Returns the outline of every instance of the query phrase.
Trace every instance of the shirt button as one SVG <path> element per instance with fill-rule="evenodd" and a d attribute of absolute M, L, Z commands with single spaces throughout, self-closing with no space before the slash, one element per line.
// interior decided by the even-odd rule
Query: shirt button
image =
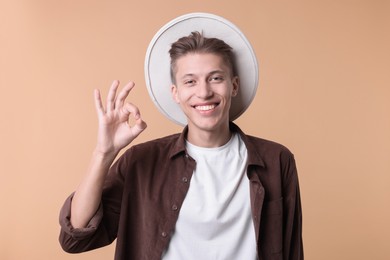
<path fill-rule="evenodd" d="M 172 207 L 172 210 L 176 211 L 178 209 L 177 205 L 174 204 Z"/>
<path fill-rule="evenodd" d="M 183 177 L 182 180 L 183 183 L 187 183 L 188 182 L 188 178 L 187 177 Z"/>
<path fill-rule="evenodd" d="M 167 233 L 166 232 L 162 232 L 161 235 L 161 236 L 165 238 L 166 236 L 167 238 Z"/>

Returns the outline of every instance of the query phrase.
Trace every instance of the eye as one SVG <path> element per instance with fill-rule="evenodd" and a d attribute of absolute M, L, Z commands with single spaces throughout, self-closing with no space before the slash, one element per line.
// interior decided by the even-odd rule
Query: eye
<path fill-rule="evenodd" d="M 222 82 L 224 78 L 223 77 L 219 75 L 214 75 L 216 76 L 212 76 L 210 79 L 211 82 Z"/>
<path fill-rule="evenodd" d="M 189 79 L 184 81 L 184 85 L 189 86 L 191 86 L 195 84 L 196 82 L 196 81 L 192 79 Z"/>

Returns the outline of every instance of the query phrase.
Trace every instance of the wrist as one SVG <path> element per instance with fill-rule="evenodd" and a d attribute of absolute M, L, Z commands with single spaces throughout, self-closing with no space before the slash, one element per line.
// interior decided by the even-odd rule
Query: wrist
<path fill-rule="evenodd" d="M 97 160 L 102 162 L 106 162 L 110 164 L 116 157 L 119 152 L 120 151 L 103 151 L 99 149 L 96 147 L 93 152 L 93 159 L 94 157 L 96 161 Z"/>

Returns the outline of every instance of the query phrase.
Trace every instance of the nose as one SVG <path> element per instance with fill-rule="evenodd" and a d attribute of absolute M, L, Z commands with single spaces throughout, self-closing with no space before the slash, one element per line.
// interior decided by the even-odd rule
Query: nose
<path fill-rule="evenodd" d="M 200 83 L 197 86 L 196 94 L 199 98 L 206 99 L 212 96 L 213 94 L 211 87 L 209 83 L 210 82 L 204 82 L 204 81 Z"/>

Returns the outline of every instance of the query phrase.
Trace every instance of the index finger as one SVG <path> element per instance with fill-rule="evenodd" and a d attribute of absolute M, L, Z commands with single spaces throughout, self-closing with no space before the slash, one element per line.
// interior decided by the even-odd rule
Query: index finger
<path fill-rule="evenodd" d="M 133 82 L 128 82 L 123 88 L 118 95 L 116 101 L 115 106 L 119 108 L 120 107 L 122 107 L 125 101 L 125 100 L 132 89 L 135 85 L 135 83 Z"/>

